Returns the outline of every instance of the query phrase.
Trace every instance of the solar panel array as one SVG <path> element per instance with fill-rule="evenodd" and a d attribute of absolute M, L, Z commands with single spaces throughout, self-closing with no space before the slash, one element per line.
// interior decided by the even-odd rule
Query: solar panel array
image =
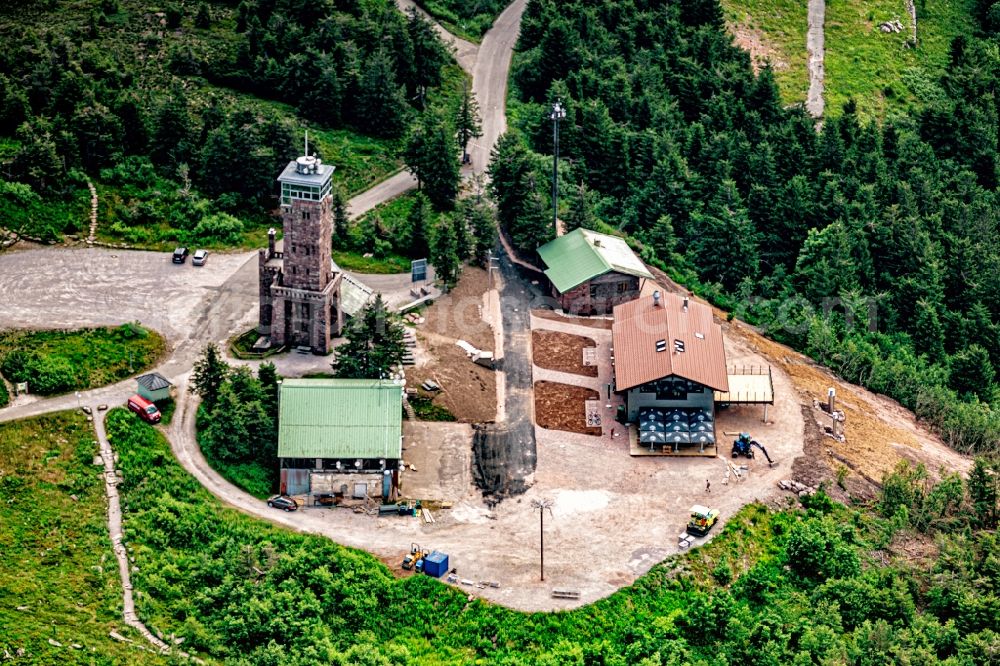
<path fill-rule="evenodd" d="M 714 420 L 712 412 L 708 409 L 694 408 L 664 408 L 651 407 L 639 409 L 639 442 L 646 445 L 663 444 L 697 444 L 702 445 L 715 443 Z"/>

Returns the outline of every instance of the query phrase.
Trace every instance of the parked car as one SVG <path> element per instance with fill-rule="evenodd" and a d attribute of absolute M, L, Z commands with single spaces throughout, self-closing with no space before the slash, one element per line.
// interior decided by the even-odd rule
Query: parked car
<path fill-rule="evenodd" d="M 174 250 L 172 257 L 172 262 L 176 264 L 183 264 L 186 260 L 189 253 L 188 249 L 185 247 L 179 247 Z"/>
<path fill-rule="evenodd" d="M 153 424 L 160 422 L 162 416 L 156 405 L 140 395 L 136 394 L 129 398 L 127 405 L 128 409 L 136 413 L 141 418 L 148 423 Z"/>
<path fill-rule="evenodd" d="M 208 251 L 203 249 L 198 249 L 194 254 L 192 258 L 192 264 L 196 266 L 203 266 L 207 261 Z"/>
<path fill-rule="evenodd" d="M 298 505 L 292 498 L 281 495 L 276 495 L 269 498 L 267 501 L 268 506 L 274 508 L 279 508 L 287 512 L 298 510 Z"/>

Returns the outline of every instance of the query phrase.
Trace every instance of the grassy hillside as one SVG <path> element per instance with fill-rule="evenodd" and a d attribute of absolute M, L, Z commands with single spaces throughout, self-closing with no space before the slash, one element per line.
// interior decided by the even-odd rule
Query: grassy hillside
<path fill-rule="evenodd" d="M 10 382 L 28 382 L 31 393 L 50 395 L 77 390 L 85 390 L 113 383 L 152 367 L 164 353 L 166 342 L 159 334 L 132 323 L 120 326 L 68 331 L 53 330 L 43 331 L 12 330 L 0 332 L 0 370 Z"/>
<path fill-rule="evenodd" d="M 466 598 L 466 593 L 419 575 L 398 579 L 375 557 L 338 546 L 321 537 L 291 533 L 223 507 L 177 465 L 160 433 L 117 408 L 109 414 L 109 432 L 122 460 L 126 536 L 136 557 L 140 616 L 151 626 L 186 637 L 185 645 L 236 665 L 356 664 L 604 664 L 608 666 L 686 664 L 816 663 L 859 664 L 909 663 L 984 664 L 983 655 L 1000 647 L 1000 637 L 991 628 L 998 606 L 1000 541 L 987 530 L 962 531 L 990 512 L 969 509 L 962 482 L 953 476 L 932 487 L 920 473 L 902 472 L 891 480 L 882 507 L 891 520 L 835 504 L 821 494 L 805 501 L 808 508 L 773 511 L 757 503 L 743 508 L 709 545 L 660 564 L 633 585 L 595 604 L 570 612 L 524 614 Z M 939 533 L 938 544 L 917 529 Z"/>
<path fill-rule="evenodd" d="M 805 37 L 807 25 L 807 0 L 721 0 L 727 26 L 737 45 L 748 51 L 758 67 L 766 61 L 770 62 L 781 94 L 782 101 L 786 104 L 804 103 L 808 88 L 807 54 L 805 47 Z"/>
<path fill-rule="evenodd" d="M 917 3 L 918 23 L 918 44 L 916 50 L 907 44 L 912 38 L 912 26 L 904 3 L 897 0 L 829 0 L 826 10 L 826 104 L 831 113 L 839 114 L 843 105 L 851 97 L 857 102 L 860 115 L 864 117 L 882 117 L 911 108 L 915 103 L 930 101 L 936 94 L 938 77 L 948 63 L 948 54 L 951 41 L 960 34 L 971 35 L 974 31 L 970 0 L 941 0 Z M 900 20 L 905 30 L 899 33 L 882 33 L 878 25 L 896 19 Z"/>
<path fill-rule="evenodd" d="M 165 664 L 167 660 L 108 637 L 112 630 L 141 643 L 142 639 L 121 621 L 121 588 L 106 525 L 106 502 L 99 468 L 90 463 L 97 450 L 91 425 L 79 414 L 68 412 L 0 425 L 0 564 L 0 662 L 23 650 L 23 655 L 12 662 L 19 665 Z"/>
<path fill-rule="evenodd" d="M 881 118 L 909 109 L 914 103 L 928 101 L 937 94 L 937 80 L 947 63 L 949 45 L 956 35 L 974 33 L 970 0 L 943 0 L 918 4 L 918 45 L 915 50 L 906 44 L 912 37 L 912 29 L 905 3 L 901 0 L 830 0 L 826 3 L 825 44 L 825 95 L 827 115 L 840 115 L 843 105 L 851 98 L 857 101 L 860 116 Z M 804 102 L 808 86 L 807 55 L 805 45 L 807 22 L 807 2 L 784 0 L 722 0 L 726 21 L 736 43 L 761 60 L 771 61 L 784 103 Z M 882 33 L 879 24 L 895 19 L 900 20 L 905 30 L 899 33 Z"/>

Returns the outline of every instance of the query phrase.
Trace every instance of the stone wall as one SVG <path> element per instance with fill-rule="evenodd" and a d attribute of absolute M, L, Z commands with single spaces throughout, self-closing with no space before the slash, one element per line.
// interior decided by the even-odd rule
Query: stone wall
<path fill-rule="evenodd" d="M 640 291 L 640 278 L 616 272 L 609 272 L 584 283 L 564 293 L 560 293 L 552 286 L 552 292 L 563 310 L 568 313 L 582 315 L 599 315 L 610 314 L 615 306 L 638 298 Z"/>

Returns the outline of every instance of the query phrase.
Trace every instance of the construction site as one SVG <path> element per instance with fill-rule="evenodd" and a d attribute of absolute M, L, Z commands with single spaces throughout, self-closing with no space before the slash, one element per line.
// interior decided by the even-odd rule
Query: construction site
<path fill-rule="evenodd" d="M 707 395 L 689 378 L 684 385 L 664 381 L 662 367 L 639 377 L 649 394 L 631 396 L 622 389 L 624 343 L 615 344 L 615 317 L 576 317 L 557 312 L 530 273 L 467 270 L 457 288 L 407 321 L 413 332 L 415 366 L 406 369 L 406 392 L 448 409 L 455 422 L 404 419 L 398 511 L 333 511 L 309 508 L 297 517 L 307 527 L 314 521 L 350 536 L 338 539 L 376 553 L 400 575 L 412 575 L 401 564 L 418 543 L 421 555 L 435 551 L 450 558 L 441 579 L 510 607 L 531 610 L 567 608 L 603 597 L 636 579 L 665 558 L 710 538 L 744 505 L 755 501 L 781 507 L 823 484 L 836 498 L 870 497 L 878 479 L 901 458 L 922 461 L 930 468 L 962 469 L 966 460 L 923 431 L 899 405 L 842 383 L 800 355 L 711 310 L 662 278 L 643 287 L 647 307 L 673 306 L 704 317 L 679 351 L 671 332 L 667 351 L 659 351 L 661 335 L 653 330 L 651 355 L 668 354 L 671 377 L 687 372 L 678 357 L 696 351 L 700 332 L 711 342 L 710 324 L 718 329 L 716 375 L 702 375 Z M 636 407 L 636 418 L 629 419 L 629 400 L 663 401 L 667 407 Z M 527 330 L 503 330 L 511 314 L 523 315 Z M 491 432 L 503 451 L 485 454 L 480 443 Z M 519 416 L 530 420 L 531 439 L 512 425 Z M 540 569 L 540 521 L 544 517 L 544 581 Z M 701 400 L 706 408 L 668 406 L 677 400 Z M 518 378 L 517 361 L 529 363 L 528 379 Z M 479 362 L 486 351 L 492 362 Z"/>

